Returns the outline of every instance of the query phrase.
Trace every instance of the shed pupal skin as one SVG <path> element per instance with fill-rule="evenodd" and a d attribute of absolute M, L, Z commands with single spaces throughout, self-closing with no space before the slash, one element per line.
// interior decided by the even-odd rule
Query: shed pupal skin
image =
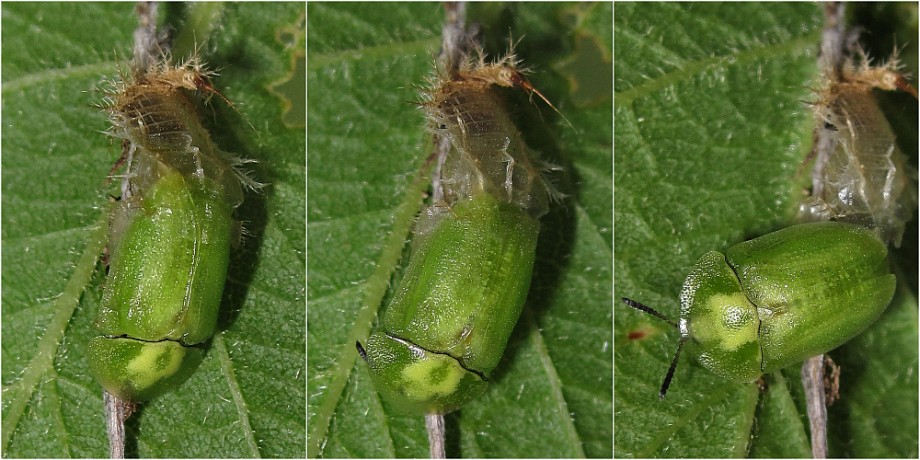
<path fill-rule="evenodd" d="M 804 199 L 800 206 L 799 218 L 806 221 L 822 221 L 831 219 L 854 223 L 875 229 L 882 240 L 896 247 L 900 246 L 905 225 L 912 217 L 917 198 L 915 181 L 916 173 L 910 166 L 897 141 L 896 134 L 879 106 L 873 90 L 902 91 L 916 97 L 916 91 L 899 71 L 900 67 L 895 58 L 879 66 L 873 66 L 863 52 L 855 60 L 847 60 L 836 75 L 827 78 L 813 105 L 817 122 L 815 133 L 816 144 L 813 153 L 816 159 L 813 171 L 811 196 Z"/>
<path fill-rule="evenodd" d="M 109 116 L 111 127 L 107 132 L 110 136 L 129 142 L 132 153 L 138 150 L 152 155 L 166 166 L 175 169 L 186 176 L 214 182 L 234 207 L 242 202 L 244 188 L 259 190 L 263 185 L 251 178 L 250 173 L 240 166 L 252 162 L 220 150 L 212 140 L 208 130 L 201 124 L 196 97 L 217 95 L 232 107 L 232 103 L 212 86 L 211 79 L 217 72 L 208 70 L 200 58 L 194 57 L 177 66 L 171 65 L 166 55 L 143 75 L 133 77 L 123 74 L 121 80 L 110 82 L 102 107 Z M 134 177 L 137 187 L 146 188 L 150 181 L 142 177 Z M 132 175 L 129 161 L 128 174 Z"/>
<path fill-rule="evenodd" d="M 506 102 L 497 88 L 519 88 L 530 94 L 536 94 L 555 110 L 542 94 L 537 91 L 525 76 L 527 70 L 520 68 L 520 60 L 511 52 L 495 62 L 487 62 L 480 49 L 473 56 L 462 62 L 454 75 L 437 75 L 429 83 L 430 87 L 422 93 L 421 105 L 429 120 L 429 128 L 436 133 L 446 135 L 450 140 L 452 148 L 441 169 L 441 181 L 444 187 L 444 199 L 448 205 L 480 192 L 488 193 L 502 200 L 516 205 L 536 219 L 548 212 L 550 202 L 563 197 L 543 174 L 560 168 L 539 160 L 539 154 L 528 147 L 505 106 Z"/>

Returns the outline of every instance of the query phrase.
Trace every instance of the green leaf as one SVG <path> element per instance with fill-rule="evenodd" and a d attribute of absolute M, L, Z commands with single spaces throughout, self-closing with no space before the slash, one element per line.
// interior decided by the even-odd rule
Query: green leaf
<path fill-rule="evenodd" d="M 439 4 L 315 3 L 308 5 L 309 168 L 308 252 L 308 457 L 423 457 L 429 454 L 423 419 L 391 415 L 382 403 L 355 349 L 355 340 L 366 340 L 393 274 L 406 260 L 399 260 L 429 179 L 414 179 L 432 148 L 422 112 L 415 107 L 439 49 L 444 12 Z M 506 52 L 508 35 L 521 40 L 516 52 L 534 71 L 530 79 L 575 126 L 575 130 L 539 101 L 529 104 L 523 94 L 515 110 L 525 137 L 545 158 L 566 168 L 557 185 L 570 196 L 543 218 L 534 278 L 524 313 L 483 398 L 446 417 L 448 455 L 468 457 L 609 457 L 612 453 L 610 264 L 612 255 L 610 66 L 611 8 L 610 4 L 469 4 L 468 20 L 482 23 L 487 50 L 492 57 Z"/>
<path fill-rule="evenodd" d="M 823 20 L 821 7 L 810 4 L 646 4 L 617 4 L 614 22 L 615 52 L 615 298 L 631 297 L 677 319 L 681 284 L 693 263 L 706 251 L 717 250 L 789 225 L 809 177 L 808 165 L 802 164 L 811 147 L 813 115 L 806 101 L 814 101 L 821 82 L 816 64 Z M 711 374 L 689 356 L 682 356 L 666 399 L 659 402 L 657 393 L 677 346 L 678 333 L 659 320 L 619 304 L 615 317 L 615 453 L 619 457 L 811 456 L 797 366 L 766 379 L 766 394 L 753 384 L 730 384 Z M 915 273 L 916 255 L 900 258 L 902 250 L 892 250 L 901 289 L 886 314 L 868 331 L 831 355 L 844 365 L 841 380 L 843 399 L 833 407 L 829 423 L 832 456 L 915 456 L 917 451 L 917 357 L 916 282 L 900 273 Z"/>
<path fill-rule="evenodd" d="M 3 228 L 2 315 L 3 457 L 105 457 L 108 451 L 101 388 L 88 374 L 83 348 L 99 332 L 93 327 L 103 276 L 93 263 L 100 247 L 107 194 L 118 192 L 103 181 L 122 148 L 101 133 L 108 127 L 105 115 L 96 106 L 103 95 L 94 89 L 101 81 L 115 77 L 130 57 L 136 19 L 133 3 L 45 3 L 2 5 L 4 126 L 2 130 Z M 222 71 L 213 83 L 236 107 L 215 99 L 201 115 L 220 148 L 259 162 L 250 166 L 256 179 L 270 184 L 261 194 L 249 193 L 237 214 L 247 233 L 232 259 L 217 333 L 211 341 L 204 362 L 191 379 L 174 392 L 146 403 L 128 422 L 128 454 L 146 457 L 300 457 L 305 453 L 305 335 L 304 331 L 305 211 L 304 128 L 283 123 L 286 91 L 271 90 L 272 85 L 295 78 L 296 62 L 304 59 L 304 4 L 299 3 L 245 4 L 211 5 L 208 13 L 182 4 L 162 4 L 159 13 L 181 33 L 192 33 L 209 65 Z M 294 91 L 288 104 L 303 107 Z"/>

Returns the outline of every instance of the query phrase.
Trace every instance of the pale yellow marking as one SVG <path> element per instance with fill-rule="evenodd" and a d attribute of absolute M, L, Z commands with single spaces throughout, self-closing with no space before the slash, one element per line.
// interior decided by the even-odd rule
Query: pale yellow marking
<path fill-rule="evenodd" d="M 712 324 L 722 325 L 726 309 L 729 308 L 739 316 L 738 321 L 745 315 L 745 311 L 754 309 L 747 297 L 741 292 L 728 295 L 724 294 L 712 295 L 708 302 L 709 311 L 718 316 L 712 319 Z M 754 316 L 748 315 L 742 328 L 736 329 L 729 329 L 720 327 L 717 336 L 720 340 L 719 347 L 725 350 L 736 350 L 742 346 L 751 342 L 757 340 L 757 326 L 756 309 Z"/>
<path fill-rule="evenodd" d="M 133 359 L 129 362 L 126 370 L 136 384 L 136 388 L 146 388 L 165 377 L 175 374 L 180 366 L 182 359 L 175 359 L 175 356 L 170 356 L 169 362 L 169 366 L 163 369 L 158 368 L 158 361 L 162 355 L 170 355 L 176 351 L 159 345 L 150 344 L 153 346 L 145 346 L 141 348 L 141 352 Z"/>
<path fill-rule="evenodd" d="M 440 357 L 428 357 L 405 367 L 402 372 L 404 387 L 407 391 L 407 396 L 412 399 L 420 401 L 428 400 L 438 396 L 447 396 L 455 392 L 462 378 L 464 371 L 448 357 L 438 356 Z M 439 382 L 432 382 L 431 375 L 434 371 L 444 375 Z"/>

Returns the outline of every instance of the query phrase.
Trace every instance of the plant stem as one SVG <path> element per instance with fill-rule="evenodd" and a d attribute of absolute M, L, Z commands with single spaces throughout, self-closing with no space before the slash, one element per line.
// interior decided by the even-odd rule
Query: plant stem
<path fill-rule="evenodd" d="M 125 421 L 134 411 L 136 407 L 134 403 L 121 399 L 103 390 L 107 429 L 110 446 L 110 458 L 115 459 L 123 459 L 125 448 L 125 434 L 124 425 Z"/>
<path fill-rule="evenodd" d="M 807 413 L 809 417 L 813 458 L 827 458 L 827 417 L 826 400 L 824 384 L 824 354 L 808 358 L 803 364 L 801 372 L 802 380 L 805 390 L 807 405 Z"/>
<path fill-rule="evenodd" d="M 430 449 L 430 458 L 435 459 L 441 459 L 446 458 L 445 449 L 445 439 L 444 416 L 440 414 L 427 414 L 425 418 L 429 441 Z"/>

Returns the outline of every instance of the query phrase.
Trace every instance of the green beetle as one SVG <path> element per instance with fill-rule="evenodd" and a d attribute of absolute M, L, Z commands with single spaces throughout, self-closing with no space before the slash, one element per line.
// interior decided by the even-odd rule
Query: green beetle
<path fill-rule="evenodd" d="M 535 152 L 528 148 L 496 88 L 515 87 L 541 96 L 517 68 L 518 60 L 512 52 L 496 62 L 486 63 L 480 51 L 473 57 L 464 58 L 454 73 L 440 75 L 422 101 L 432 130 L 450 141 L 450 148 L 443 157 L 431 204 L 415 224 L 412 252 L 404 276 L 365 347 L 356 342 L 357 351 L 367 364 L 376 389 L 399 412 L 412 415 L 444 414 L 458 408 L 485 392 L 490 373 L 497 365 L 522 310 L 529 289 L 539 231 L 539 218 L 547 212 L 551 201 L 562 197 L 544 177 L 544 171 L 558 168 L 537 161 Z"/>
<path fill-rule="evenodd" d="M 187 183 L 182 175 L 172 172 L 159 180 L 139 203 L 139 209 L 117 208 L 115 220 L 125 219 L 127 226 L 116 245 L 111 246 L 111 261 L 101 307 L 96 324 L 104 335 L 91 340 L 88 350 L 91 371 L 108 392 L 126 400 L 143 401 L 174 388 L 188 377 L 202 359 L 203 350 L 192 346 L 207 340 L 215 332 L 219 304 L 226 277 L 233 220 L 230 215 L 232 210 L 220 197 Z"/>
<path fill-rule="evenodd" d="M 357 342 L 358 351 L 367 363 L 376 388 L 398 410 L 406 414 L 446 413 L 458 408 L 483 393 L 487 387 L 488 376 L 498 363 L 523 306 L 529 288 L 539 227 L 538 222 L 516 206 L 496 199 L 488 194 L 480 194 L 442 211 L 431 209 L 417 225 L 430 227 L 430 231 L 414 243 L 414 249 L 402 280 L 382 317 L 379 329 L 369 337 L 366 349 Z"/>
<path fill-rule="evenodd" d="M 125 401 L 144 401 L 176 388 L 190 376 L 201 361 L 204 352 L 200 345 L 214 334 L 229 263 L 230 246 L 240 230 L 231 213 L 243 201 L 243 185 L 257 185 L 234 167 L 241 162 L 218 150 L 198 118 L 192 92 L 197 89 L 216 93 L 199 63 L 194 58 L 178 68 L 164 62 L 133 81 L 121 83 L 108 95 L 106 109 L 113 126 L 110 135 L 124 140 L 128 173 L 122 188 L 123 194 L 110 219 L 109 268 L 96 324 L 102 335 L 91 339 L 86 352 L 90 370 L 107 392 Z"/>
<path fill-rule="evenodd" d="M 663 399 L 670 384 L 682 348 L 685 344 L 705 368 L 726 379 L 739 382 L 753 382 L 760 376 L 838 347 L 863 331 L 876 320 L 887 307 L 893 296 L 896 282 L 887 262 L 887 248 L 871 230 L 855 225 L 833 222 L 823 222 L 797 225 L 733 246 L 724 255 L 715 251 L 703 255 L 687 277 L 680 294 L 681 308 L 679 325 L 653 309 L 627 298 L 622 299 L 628 306 L 644 311 L 670 323 L 680 331 L 679 347 L 658 394 Z"/>

